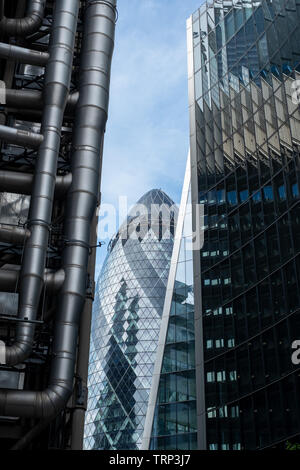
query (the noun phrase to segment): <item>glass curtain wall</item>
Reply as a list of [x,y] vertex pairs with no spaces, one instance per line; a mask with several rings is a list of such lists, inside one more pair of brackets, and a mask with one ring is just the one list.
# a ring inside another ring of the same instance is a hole
[[300,221],[299,198],[300,126],[299,99],[297,93],[300,76],[300,0],[224,1],[206,2],[188,21],[189,87],[191,134],[192,199],[205,205],[205,242],[202,250],[194,254],[195,289],[202,294],[195,306],[195,319],[201,321],[201,330],[196,331],[196,361],[205,365],[196,369],[198,382],[205,392],[205,399],[201,399],[198,389],[198,444],[200,448],[221,450],[260,449],[272,447],[284,447],[287,440],[299,440],[300,411],[297,397],[300,391],[299,370],[291,361],[291,343],[300,336]]

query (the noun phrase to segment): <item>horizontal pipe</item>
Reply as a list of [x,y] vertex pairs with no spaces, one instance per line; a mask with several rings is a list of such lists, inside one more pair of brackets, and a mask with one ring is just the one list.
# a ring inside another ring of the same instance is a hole
[[0,269],[0,291],[3,292],[7,293],[16,292],[16,288],[18,281],[19,274],[17,271],[11,270],[6,270]]
[[2,125],[0,125],[0,139],[8,143],[22,146],[32,148],[38,148],[43,141],[43,136],[40,134],[27,131],[24,130]]
[[[27,90],[5,89],[5,105],[18,108],[25,108],[33,110],[42,110],[43,106],[43,92],[36,90]],[[74,111],[75,107],[78,100],[79,92],[73,92],[68,95],[66,111]]]
[[17,244],[23,244],[30,234],[30,231],[24,228],[23,227],[0,224],[0,242],[6,243]]
[[25,37],[32,34],[38,30],[42,24],[43,19],[46,0],[29,0],[29,4],[26,16],[23,18],[9,18],[3,17],[0,22],[0,33],[9,36]]
[[7,60],[12,59],[17,62],[27,64],[39,66],[45,66],[49,59],[49,54],[47,53],[33,50],[17,46],[0,42],[0,57]]
[[20,107],[16,108],[6,106],[6,111],[8,115],[12,115],[15,119],[32,123],[38,123],[42,122],[43,114],[42,110],[38,110],[22,108]]
[[[8,192],[18,194],[31,195],[34,176],[35,175],[27,173],[21,172],[17,172],[5,170],[0,170],[0,192]],[[56,177],[56,183],[54,196],[59,199],[65,195],[72,182],[72,175],[73,174],[69,173],[65,175],[60,175]]]
[[[9,269],[0,269],[0,292],[12,293],[18,292],[20,273],[20,269]],[[47,290],[53,293],[58,291],[61,287],[63,283],[65,278],[63,269],[55,271],[45,270],[44,279],[44,284]]]

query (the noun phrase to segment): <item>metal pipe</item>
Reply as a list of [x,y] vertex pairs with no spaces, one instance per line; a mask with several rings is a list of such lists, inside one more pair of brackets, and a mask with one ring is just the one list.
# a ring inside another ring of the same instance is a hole
[[47,53],[29,49],[9,44],[0,42],[0,57],[7,60],[12,59],[18,62],[26,64],[41,66],[45,66],[49,59],[49,54]]
[[[8,106],[24,108],[36,110],[41,110],[43,107],[43,92],[36,90],[27,90],[5,89],[5,105]],[[68,95],[66,111],[74,111],[79,96],[78,92],[73,92]]]
[[0,125],[0,139],[8,143],[22,146],[32,148],[38,148],[42,143],[44,139],[42,134],[38,134],[20,129],[13,128],[8,126]]
[[3,17],[0,22],[0,33],[8,36],[12,36],[25,37],[32,34],[38,30],[42,24],[46,2],[46,0],[29,0],[29,4],[27,14],[24,18],[9,18]]
[[41,392],[0,389],[0,416],[38,417],[45,418],[53,416],[63,409],[72,394],[78,335],[78,326],[85,299],[86,289],[86,278],[89,253],[90,227],[97,203],[98,193],[98,185],[101,167],[100,155],[107,117],[111,59],[113,50],[116,13],[116,0],[100,1],[88,0],[85,15],[80,76],[79,101],[77,106],[73,145],[74,150],[72,164],[74,175],[67,202],[65,230],[66,244],[63,255],[63,268],[65,272],[65,280],[59,294],[58,307],[54,331],[53,354],[49,384],[47,389]]
[[[19,286],[20,273],[20,269],[0,269],[0,286],[1,292],[11,293],[14,292],[18,292]],[[57,292],[61,287],[64,281],[65,277],[64,271],[62,270],[53,271],[45,270],[44,276],[43,280],[47,290],[51,293]]]
[[[72,425],[71,440],[71,450],[82,450],[84,434],[85,416],[87,408],[88,396],[88,372],[90,345],[91,326],[92,316],[93,295],[87,296],[85,303],[83,312],[80,319],[79,334],[78,351],[76,369],[76,375],[80,381],[81,394],[78,390],[75,390],[75,394],[73,406],[72,418],[71,427]],[[91,237],[90,242],[91,246],[95,246],[97,243],[97,228],[98,220],[96,212],[91,227]],[[94,249],[91,254],[89,261],[88,272],[91,280],[94,278],[96,259],[96,249]]]
[[0,281],[1,291],[7,293],[11,292],[15,292],[16,287],[18,280],[18,272],[13,270],[6,270],[0,269]]
[[0,0],[0,22],[4,17],[4,0]]
[[48,293],[54,293],[59,291],[62,286],[65,279],[65,273],[63,269],[58,269],[60,270],[54,271],[45,270],[44,278],[44,282]]
[[55,198],[60,199],[64,197],[69,189],[71,185],[72,181],[72,173],[68,173],[64,175],[60,175],[56,177],[56,183],[55,187],[54,196]]
[[[36,319],[43,283],[43,279],[47,253],[56,178],[58,154],[60,149],[61,128],[71,81],[73,58],[80,0],[61,0],[55,3],[54,18],[49,47],[49,59],[46,69],[44,89],[44,106],[41,130],[44,139],[39,148],[35,172],[27,226],[30,231],[30,236],[25,242],[20,280],[18,317],[21,321],[24,317],[31,321]],[[14,365],[22,362],[31,355],[35,329],[34,322],[26,322],[19,321],[17,327],[14,342],[11,346],[5,346],[6,365]]]
[[23,244],[30,234],[29,230],[26,229],[22,227],[16,226],[9,226],[4,224],[0,224],[0,241],[4,243],[21,244]]
[[29,431],[18,441],[9,449],[11,450],[22,450],[27,448],[46,428],[51,422],[54,418],[52,416],[50,419],[42,420],[37,424]]
[[[8,192],[18,194],[31,195],[34,178],[34,174],[4,170],[0,170],[0,192]],[[72,180],[72,173],[67,173],[69,174],[56,176],[56,181],[54,197],[59,199],[65,196],[71,184]]]

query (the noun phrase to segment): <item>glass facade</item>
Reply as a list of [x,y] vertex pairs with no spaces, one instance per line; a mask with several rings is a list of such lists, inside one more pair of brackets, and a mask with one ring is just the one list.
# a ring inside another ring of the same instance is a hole
[[[175,266],[175,278],[173,282],[173,290],[170,304],[166,306],[169,312],[167,332],[160,373],[160,378],[152,430],[150,449],[156,450],[187,449],[197,449],[196,389],[195,370],[194,307],[193,272],[191,242],[191,202],[190,198],[191,190],[189,184],[187,204],[184,208],[183,232],[179,251],[173,262]],[[177,229],[181,229],[180,224]]]
[[143,438],[143,449],[159,450],[186,449],[197,449],[196,379],[195,368],[194,306],[194,288],[192,238],[192,218],[190,164],[190,158],[188,158],[187,167],[183,189],[167,288],[159,340]]
[[259,449],[284,446],[286,441],[300,438],[300,411],[297,397],[300,391],[299,368],[291,362],[291,343],[300,337],[300,221],[299,198],[300,115],[298,91],[300,75],[300,0],[265,0],[259,1],[220,0],[206,3],[188,20],[188,34],[191,167],[192,200],[205,205],[205,242],[202,249],[194,252],[195,291],[199,292],[198,301],[195,295],[195,353],[197,381],[198,447],[215,450]]
[[178,211],[172,200],[162,190],[152,190],[142,197],[133,209],[115,237],[111,240],[106,258],[98,281],[93,316],[89,374],[89,396],[85,430],[85,449],[139,449],[143,431],[156,352],[174,239],[174,233]]

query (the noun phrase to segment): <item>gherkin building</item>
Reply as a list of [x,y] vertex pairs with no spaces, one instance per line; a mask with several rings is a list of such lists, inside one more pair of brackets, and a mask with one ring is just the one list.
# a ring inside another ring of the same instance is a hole
[[123,449],[138,450],[141,444],[159,335],[161,320],[172,253],[177,215],[177,208],[172,201],[163,191],[155,189],[145,194],[129,213],[126,220],[108,246],[108,252],[98,280],[93,315],[89,376],[89,396],[85,430],[85,449],[110,450]]

